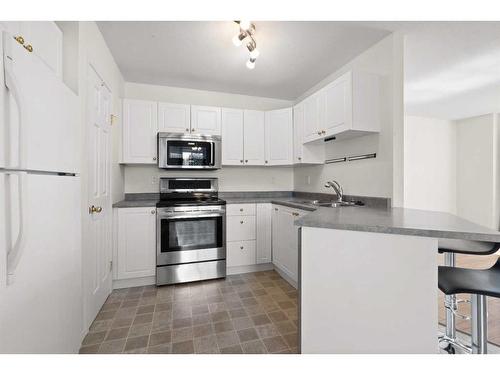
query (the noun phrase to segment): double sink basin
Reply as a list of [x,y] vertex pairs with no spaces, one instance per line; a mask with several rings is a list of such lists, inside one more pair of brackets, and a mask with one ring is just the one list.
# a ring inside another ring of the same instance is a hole
[[334,207],[332,208],[340,207],[344,207],[349,206],[353,207],[357,206],[361,206],[365,205],[361,202],[359,201],[353,202],[355,201],[335,201],[327,200],[329,201],[313,200],[295,200],[294,202],[296,203],[314,206],[319,207]]

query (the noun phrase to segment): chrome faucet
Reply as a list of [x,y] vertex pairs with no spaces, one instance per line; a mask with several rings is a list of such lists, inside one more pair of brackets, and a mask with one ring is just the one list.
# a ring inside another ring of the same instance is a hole
[[337,202],[343,202],[343,190],[341,186],[337,181],[333,180],[331,181],[327,181],[324,186],[327,188],[332,188],[335,192],[337,196]]

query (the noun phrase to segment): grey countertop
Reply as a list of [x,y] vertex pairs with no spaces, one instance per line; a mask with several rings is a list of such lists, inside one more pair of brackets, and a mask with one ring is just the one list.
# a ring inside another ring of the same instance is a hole
[[295,221],[296,226],[312,227],[382,233],[464,240],[496,242],[500,242],[500,232],[478,225],[454,215],[446,213],[402,208],[342,207],[338,208],[320,208]]

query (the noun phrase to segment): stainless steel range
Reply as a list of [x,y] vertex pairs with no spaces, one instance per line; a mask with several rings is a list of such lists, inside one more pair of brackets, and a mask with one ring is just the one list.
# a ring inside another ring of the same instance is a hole
[[225,241],[226,217],[226,202],[218,198],[218,182],[216,178],[160,178],[160,200],[157,204],[157,260],[156,285],[162,285],[226,277],[226,245]]

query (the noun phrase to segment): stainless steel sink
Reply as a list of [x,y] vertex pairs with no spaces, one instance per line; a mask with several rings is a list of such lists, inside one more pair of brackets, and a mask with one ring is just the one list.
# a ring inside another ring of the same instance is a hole
[[350,202],[342,201],[342,202],[327,200],[329,201],[313,200],[294,200],[295,203],[310,205],[321,207],[336,207],[351,206],[355,206],[360,205],[355,202]]

